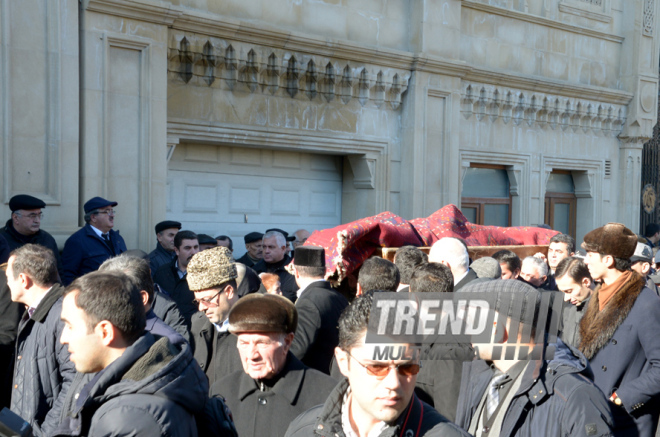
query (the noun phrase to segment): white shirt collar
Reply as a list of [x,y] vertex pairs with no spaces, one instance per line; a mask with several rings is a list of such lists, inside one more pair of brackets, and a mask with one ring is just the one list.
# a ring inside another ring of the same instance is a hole
[[217,324],[213,324],[216,328],[217,332],[221,333],[228,332],[229,324],[228,317],[221,325]]
[[103,238],[103,232],[97,228],[90,224],[90,226],[95,233],[101,238]]

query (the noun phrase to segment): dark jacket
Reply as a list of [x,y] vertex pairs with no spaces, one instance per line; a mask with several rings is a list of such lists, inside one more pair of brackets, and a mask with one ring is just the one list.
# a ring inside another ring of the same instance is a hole
[[292,353],[306,365],[330,375],[330,363],[334,354],[334,350],[339,341],[338,328],[338,321],[341,314],[348,305],[348,301],[338,292],[333,289],[327,281],[320,280],[312,283],[306,288],[296,303],[298,315],[298,323],[291,349]]
[[149,255],[149,259],[152,276],[154,276],[157,270],[162,266],[166,264],[170,263],[176,259],[176,253],[165,250],[159,242],[157,242],[157,246]]
[[281,261],[274,263],[267,263],[262,259],[251,268],[258,274],[267,272],[277,274],[280,280],[280,286],[283,296],[288,298],[294,303],[298,297],[296,293],[299,288],[295,280],[295,277],[288,272],[285,268],[291,261],[290,257],[285,255],[285,256]]
[[324,402],[337,384],[336,380],[315,370],[309,368],[302,363],[289,352],[285,366],[276,378],[276,382],[264,391],[260,390],[256,382],[242,370],[231,374],[223,378],[214,384],[211,389],[211,395],[219,394],[225,398],[228,406],[232,412],[239,437],[283,436],[290,423],[298,416],[307,410]]
[[243,256],[236,260],[236,262],[242,263],[248,267],[253,268],[256,263],[250,258],[247,252],[243,255]]
[[[188,342],[190,342],[190,331],[185,319],[181,314],[175,302],[168,296],[156,289],[154,292],[154,298],[151,309],[156,315],[161,320],[172,328],[177,332]],[[157,284],[155,288],[159,288]]]
[[124,240],[117,231],[110,230],[109,234],[113,249],[111,249],[102,238],[97,235],[89,224],[86,225],[67,238],[62,254],[62,261],[63,269],[61,277],[64,285],[68,285],[77,278],[89,272],[96,271],[104,261],[114,256],[121,254],[127,250]]
[[55,435],[84,436],[119,436],[123,435],[156,436],[197,436],[197,429],[193,414],[201,412],[207,398],[208,382],[194,360],[187,344],[173,345],[164,337],[155,337],[147,332],[124,351],[123,355],[97,374],[80,392],[75,403],[74,411],[59,427]]
[[[531,361],[520,376],[522,382],[506,412],[499,435],[509,437],[518,436],[533,437],[542,436],[546,437],[585,436],[611,436],[613,421],[607,399],[589,379],[590,373],[587,360],[579,351],[570,348],[558,340],[554,357],[551,361]],[[489,364],[482,360],[464,363],[456,423],[465,429],[469,429],[471,420],[477,413],[478,406],[493,376],[493,370]]]
[[590,297],[578,305],[574,305],[569,301],[565,301],[563,304],[562,315],[559,328],[560,333],[559,334],[564,343],[576,348],[579,347],[580,339],[579,325],[587,307]]
[[471,269],[469,269],[467,275],[458,282],[454,287],[454,291],[457,291],[472,281],[473,281],[479,278],[478,277],[475,271]]
[[[467,433],[454,424],[450,422],[430,406],[420,400],[417,396],[413,395],[409,405],[401,414],[394,423],[387,427],[379,436],[383,437],[406,436],[433,436],[452,437],[456,436],[467,437]],[[341,422],[341,409],[344,395],[349,385],[348,380],[344,379],[335,388],[323,404],[309,410],[294,420],[289,427],[285,435],[291,437],[321,436],[326,437],[345,437]]]
[[[8,261],[9,255],[11,251],[8,243],[6,239],[3,237],[1,233],[0,234],[0,264],[2,264]],[[57,253],[58,258],[59,257],[59,253]]]
[[[17,232],[13,226],[13,222],[9,218],[4,228],[0,229],[0,236],[4,237],[8,244],[8,250],[10,252],[26,244],[37,244],[49,248],[55,256],[57,263],[58,270],[62,275],[62,264],[58,247],[53,237],[47,232],[41,229],[36,233],[29,236],[25,236]],[[5,262],[7,260],[2,261],[2,255],[0,252],[0,263]]]
[[617,408],[615,418],[617,429],[626,427],[630,417],[634,418],[640,436],[653,436],[660,412],[658,397],[660,393],[660,315],[660,298],[645,286],[645,280],[634,271],[631,277],[611,299],[602,311],[599,311],[599,293],[593,294],[580,324],[581,343],[580,349],[590,361],[594,374],[594,382],[608,398],[615,391],[623,403],[623,408]]
[[10,290],[7,284],[5,271],[0,270],[0,409],[4,407],[10,408],[10,404],[12,387],[12,380],[14,363],[15,345],[18,329],[18,325],[25,310],[25,306],[16,302],[12,302]]
[[60,318],[61,313],[63,288],[57,283],[44,297],[37,307],[31,319],[25,314],[19,326],[16,348],[11,410],[29,422],[33,428],[35,435],[47,435],[59,424],[59,417],[66,393],[75,375],[75,368],[69,357],[68,347],[59,342],[64,326]]
[[236,337],[228,332],[218,332],[216,326],[210,322],[204,313],[199,312],[193,316],[191,334],[192,344],[194,352],[194,356],[200,367],[208,377],[209,383],[212,386],[215,382],[232,373],[243,370],[239,353],[237,347],[237,341]]
[[421,400],[429,404],[450,421],[455,421],[459,394],[461,385],[462,367],[464,362],[474,360],[474,351],[469,344],[427,344],[422,348],[420,357],[422,366],[416,380],[415,392]]
[[160,267],[154,276],[154,282],[160,286],[165,294],[171,298],[176,304],[181,314],[186,321],[187,327],[190,327],[191,317],[198,312],[198,308],[193,301],[194,299],[194,293],[189,289],[186,275],[180,278],[177,271],[176,260]]

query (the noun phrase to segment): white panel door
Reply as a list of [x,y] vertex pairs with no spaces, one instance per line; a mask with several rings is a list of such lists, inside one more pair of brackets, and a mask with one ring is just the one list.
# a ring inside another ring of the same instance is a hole
[[168,166],[167,198],[167,219],[180,221],[185,229],[214,236],[222,234],[229,235],[234,242],[234,256],[238,259],[244,252],[243,235],[254,231],[262,232],[271,227],[280,228],[290,233],[302,228],[312,231],[336,226],[341,223],[342,158],[337,156],[243,148],[192,144],[182,144],[177,147]]

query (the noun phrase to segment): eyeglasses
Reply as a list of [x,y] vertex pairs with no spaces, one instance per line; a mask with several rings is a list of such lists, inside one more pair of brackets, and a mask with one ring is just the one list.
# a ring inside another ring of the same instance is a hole
[[394,367],[397,371],[399,375],[408,377],[409,376],[413,376],[418,374],[421,368],[421,363],[408,363],[396,365],[376,364],[363,364],[347,351],[346,353],[365,369],[369,375],[377,377],[379,379],[384,379],[388,375],[391,368]]
[[115,210],[114,209],[110,209],[108,210],[98,211],[94,214],[102,214],[113,215],[115,214]]
[[216,294],[209,298],[193,299],[193,303],[196,305],[202,304],[207,307],[211,308],[218,307],[218,303],[212,302],[219,294],[223,292],[223,290],[219,290]]
[[38,218],[41,219],[44,217],[43,213],[33,213],[26,215],[24,215],[18,212],[15,213],[20,217],[26,217],[31,220],[34,220]]

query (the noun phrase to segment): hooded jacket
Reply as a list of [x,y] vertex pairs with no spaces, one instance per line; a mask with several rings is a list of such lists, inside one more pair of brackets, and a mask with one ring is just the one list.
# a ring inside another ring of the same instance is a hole
[[[379,437],[410,436],[420,436],[465,437],[470,435],[446,419],[430,406],[420,400],[414,393],[408,406],[393,423],[386,427]],[[292,422],[284,436],[291,437],[304,437],[311,436],[334,437],[345,437],[341,421],[341,409],[344,395],[349,386],[349,380],[345,379],[336,386],[324,404],[311,409],[301,415]]]
[[[531,361],[520,376],[522,383],[515,395],[505,414],[499,436],[544,437],[563,436],[611,436],[613,423],[608,403],[604,395],[591,381],[592,374],[587,361],[583,354],[557,339],[554,358],[550,361]],[[492,367],[482,359],[464,364],[457,413],[456,423],[464,428],[468,429],[493,375]]]
[[73,413],[64,420],[54,435],[81,436],[118,436],[122,435],[159,436],[198,436],[194,414],[198,414],[203,410],[208,391],[208,381],[194,360],[187,344],[172,345],[166,337],[155,337],[147,332],[125,350],[123,355],[97,374],[78,394]]

